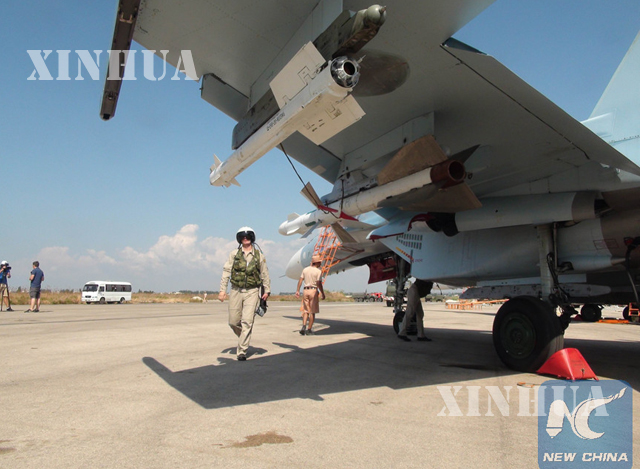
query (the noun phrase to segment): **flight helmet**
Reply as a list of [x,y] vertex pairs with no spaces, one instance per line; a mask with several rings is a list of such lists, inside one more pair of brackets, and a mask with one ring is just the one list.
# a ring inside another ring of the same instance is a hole
[[237,242],[240,244],[242,243],[242,238],[246,237],[252,242],[250,243],[255,243],[256,238],[254,232],[252,228],[247,226],[245,226],[240,228],[237,232],[236,237]]

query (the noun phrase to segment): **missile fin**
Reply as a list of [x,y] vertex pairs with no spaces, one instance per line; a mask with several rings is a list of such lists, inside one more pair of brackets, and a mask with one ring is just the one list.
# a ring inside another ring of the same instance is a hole
[[[318,146],[337,134],[362,118],[366,114],[353,97],[349,95],[337,101],[330,100],[326,103],[322,102],[320,104],[323,112],[315,112],[311,118],[306,120],[297,130]],[[315,107],[315,103],[310,105]]]
[[270,87],[277,102],[280,110],[296,95],[311,82],[321,68],[326,62],[313,43],[307,42],[296,54],[278,73],[270,83]]
[[336,222],[331,225],[332,228],[337,236],[343,244],[352,244],[357,242],[340,224]]
[[317,194],[311,183],[307,183],[303,189],[300,193],[308,200],[309,200],[314,207],[319,207],[317,206],[324,205],[320,198]]
[[414,192],[413,198],[402,200],[398,200],[395,205],[403,210],[412,211],[422,211],[439,212],[456,213],[462,211],[480,208],[482,205],[477,197],[466,183],[462,183],[444,190],[439,190],[431,196],[420,197],[416,195],[420,190]]
[[210,167],[210,172],[212,172],[222,163],[215,153],[214,156],[214,162]]
[[378,184],[382,185],[410,175],[447,160],[447,156],[436,141],[433,135],[427,135],[416,140],[402,147],[391,159],[377,176]]
[[300,215],[295,212],[294,212],[290,214],[289,214],[287,218],[288,223],[289,222],[298,218],[299,218]]
[[308,231],[301,236],[302,239],[309,237],[318,225],[316,224],[314,224]]

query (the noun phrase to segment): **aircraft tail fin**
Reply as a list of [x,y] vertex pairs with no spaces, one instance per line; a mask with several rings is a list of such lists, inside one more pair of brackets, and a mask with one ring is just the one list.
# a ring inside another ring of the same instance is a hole
[[636,164],[640,164],[640,87],[637,83],[640,79],[640,33],[639,33],[620,64],[588,120],[582,123]]

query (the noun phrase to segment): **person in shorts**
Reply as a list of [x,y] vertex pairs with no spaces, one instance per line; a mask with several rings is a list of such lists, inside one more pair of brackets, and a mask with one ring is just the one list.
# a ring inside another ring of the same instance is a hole
[[325,300],[325,294],[323,289],[322,274],[320,267],[322,263],[322,259],[318,254],[312,257],[311,265],[303,269],[301,276],[297,285],[296,293],[296,297],[300,298],[300,289],[303,282],[304,284],[303,298],[301,310],[303,323],[300,332],[301,335],[313,335],[312,328],[315,319],[315,315],[319,312],[319,293],[323,294],[321,299]]
[[39,267],[39,262],[34,260],[33,265],[33,269],[30,275],[30,309],[24,312],[39,312],[40,304],[41,285],[44,280],[44,275],[43,271]]

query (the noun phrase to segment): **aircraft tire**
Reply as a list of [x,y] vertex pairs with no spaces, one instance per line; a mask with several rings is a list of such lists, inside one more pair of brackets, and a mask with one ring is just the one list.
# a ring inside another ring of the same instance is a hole
[[[405,314],[405,311],[399,311],[394,314],[393,323],[393,328],[396,334],[399,334],[401,324]],[[417,335],[417,328],[415,318],[414,319],[407,329],[407,335]]]
[[403,311],[399,311],[394,314],[393,323],[393,328],[396,334],[398,334],[400,329],[400,325],[404,316],[405,312]]
[[493,341],[497,354],[506,366],[517,371],[534,372],[541,367],[551,355],[563,348],[564,342],[563,329],[559,319],[551,307],[537,298],[528,296],[520,296],[510,300],[501,307],[496,315],[493,325]]
[[594,304],[586,304],[581,307],[580,316],[584,322],[595,322],[599,321],[602,317],[602,312],[598,305]]

